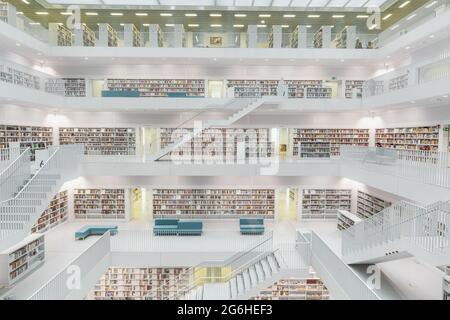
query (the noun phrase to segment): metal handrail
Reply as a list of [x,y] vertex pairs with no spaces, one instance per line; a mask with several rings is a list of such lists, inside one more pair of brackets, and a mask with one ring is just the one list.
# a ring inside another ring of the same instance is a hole
[[[0,173],[0,181],[9,179],[12,174],[16,172],[22,166],[17,167],[14,172],[10,172],[10,175],[7,177],[1,177],[4,175],[14,166],[20,161],[24,160],[28,162],[24,164],[30,166],[30,150],[31,150],[28,146],[23,152]],[[1,201],[0,200],[0,205],[5,202],[6,202],[10,200],[12,198]],[[21,186],[19,185],[16,187],[18,188]],[[29,166],[28,171],[30,168]]]
[[18,161],[19,161],[20,158],[25,155],[25,153],[31,150],[30,147],[28,147],[23,151],[22,151],[18,157],[13,161],[6,166],[0,173],[0,180],[1,178],[1,177],[5,172],[6,171]]
[[[169,287],[169,292],[171,288],[176,287],[178,282],[182,283],[181,282],[181,278],[185,276],[190,276],[192,271],[192,275],[195,275],[197,269],[203,268],[209,266],[205,266],[205,264],[217,263],[219,265],[215,267],[222,267],[222,268],[227,266],[248,254],[260,246],[273,239],[273,232],[269,232],[269,236],[264,236],[264,239],[256,245],[252,245],[250,249],[248,249],[243,252],[239,252],[226,259],[222,260],[207,260],[200,263],[187,269],[183,272],[182,272],[177,276],[177,280]],[[161,289],[165,285],[159,285],[161,286],[157,289]],[[155,291],[158,292],[158,290]]]

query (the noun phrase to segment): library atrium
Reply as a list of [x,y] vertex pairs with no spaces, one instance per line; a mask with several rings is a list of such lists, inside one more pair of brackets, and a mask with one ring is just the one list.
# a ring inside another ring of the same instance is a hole
[[450,300],[450,0],[0,0],[0,300],[245,300],[249,303],[278,300]]

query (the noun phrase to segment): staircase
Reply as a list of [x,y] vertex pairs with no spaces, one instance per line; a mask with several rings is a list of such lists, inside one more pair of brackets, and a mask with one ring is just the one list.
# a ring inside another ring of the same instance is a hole
[[203,123],[201,127],[195,127],[193,131],[185,135],[180,139],[170,144],[163,148],[156,154],[151,157],[151,161],[155,161],[159,160],[168,154],[184,144],[187,143],[196,136],[205,130],[209,128],[215,127],[217,128],[226,127],[236,122],[255,110],[263,104],[264,104],[264,100],[261,98],[242,98],[236,99],[231,104],[239,103],[245,105],[242,109],[236,112],[226,119],[222,120],[209,120]]
[[[31,167],[28,165],[28,176],[16,190],[17,190],[10,199],[0,202],[0,251],[5,249],[20,241],[29,234],[32,227],[58,191],[61,187],[63,183],[70,179],[76,178],[79,174],[79,167],[83,152],[83,145],[69,145],[49,148],[49,158],[35,173],[31,173]],[[20,166],[22,172],[24,167]],[[0,176],[3,181],[4,177]]]
[[438,202],[426,207],[421,207],[406,201],[402,201],[347,229],[342,232],[342,255],[345,262],[349,264],[371,264],[414,256],[434,266],[447,265],[450,261],[450,202]]

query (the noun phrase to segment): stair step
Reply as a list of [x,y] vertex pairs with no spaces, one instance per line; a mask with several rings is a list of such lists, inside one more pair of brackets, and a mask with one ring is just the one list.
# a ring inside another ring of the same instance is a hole
[[18,195],[16,193],[15,197],[16,195],[18,199],[46,199],[47,197],[47,193],[39,192],[23,192]]
[[255,270],[260,283],[261,282],[267,278],[264,272],[263,268],[261,264],[262,261],[260,261],[253,266],[255,266]]
[[195,299],[198,300],[203,300],[203,285],[201,286],[199,286],[196,291]]
[[237,279],[238,278],[234,277],[230,280],[230,288],[231,298],[236,297],[238,294],[238,288]]
[[278,270],[277,262],[276,261],[273,255],[269,255],[268,257],[267,255],[267,260],[271,269],[272,274],[277,272]]
[[236,277],[237,286],[237,290],[239,295],[244,293],[245,291],[245,287],[243,278],[242,274],[238,274]]
[[251,280],[250,276],[248,272],[248,270],[244,270],[242,273],[243,278],[244,282],[244,290],[247,291],[251,288]]
[[272,274],[270,266],[267,260],[267,256],[266,258],[260,261],[261,263],[262,268],[266,277],[266,278],[271,276]]
[[281,261],[283,261],[281,255],[279,251],[275,251],[273,254],[275,259],[275,261],[277,265],[278,269],[281,269]]
[[253,264],[249,269],[249,273],[251,281],[252,286],[254,286],[259,283],[259,279],[256,272],[255,267]]

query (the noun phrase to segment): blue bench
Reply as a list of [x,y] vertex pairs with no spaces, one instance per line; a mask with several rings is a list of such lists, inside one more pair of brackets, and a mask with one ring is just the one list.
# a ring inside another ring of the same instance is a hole
[[77,231],[75,233],[75,239],[78,240],[83,240],[87,237],[91,235],[102,235],[107,232],[109,231],[112,235],[114,235],[118,233],[118,229],[117,225],[92,225],[90,226],[85,226]]
[[135,90],[126,90],[122,91],[108,90],[103,90],[101,93],[102,97],[140,97],[140,92]]
[[262,218],[240,218],[240,230],[241,234],[246,234],[244,235],[253,234],[263,234],[265,230],[264,223],[264,219]]
[[178,225],[179,219],[155,219],[154,221],[154,225],[153,232],[154,230],[154,235],[177,235]]
[[153,231],[155,236],[166,235],[201,235],[203,226],[202,221],[198,220],[191,220],[169,219],[154,219],[154,226]]

